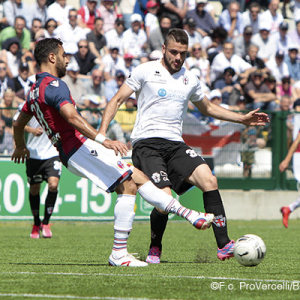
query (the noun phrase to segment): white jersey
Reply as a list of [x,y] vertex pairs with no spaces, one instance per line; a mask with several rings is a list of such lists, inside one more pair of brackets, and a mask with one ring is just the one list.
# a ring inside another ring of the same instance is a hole
[[[35,136],[29,132],[28,135],[26,146],[27,148],[30,152],[30,158],[42,160],[50,159],[51,158],[59,155],[56,149],[51,143],[46,133],[44,132],[39,136]],[[32,117],[30,121],[26,124],[30,127],[35,128],[41,127],[35,117]],[[18,110],[14,117],[15,121],[18,117],[22,108],[25,103],[25,101],[23,104],[19,106]]]
[[134,69],[130,76],[125,83],[136,92],[138,110],[134,128],[131,135],[132,144],[142,139],[151,138],[162,138],[174,141],[183,141],[182,136],[182,127],[184,115],[186,114],[189,99],[193,102],[201,101],[204,97],[199,80],[194,74],[183,67],[180,71],[172,75],[168,71],[162,64],[161,61],[152,61],[140,65]]

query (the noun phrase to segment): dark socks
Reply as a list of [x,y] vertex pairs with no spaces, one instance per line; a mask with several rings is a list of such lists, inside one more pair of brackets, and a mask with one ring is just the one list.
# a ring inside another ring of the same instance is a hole
[[227,229],[227,221],[221,197],[218,190],[214,190],[212,191],[204,192],[203,195],[204,207],[206,212],[208,213],[212,213],[214,214],[216,219],[213,224],[213,228],[218,247],[218,248],[222,249],[230,240],[228,236]]
[[29,199],[31,210],[34,220],[34,225],[39,226],[41,222],[39,216],[40,198],[40,196],[38,195],[33,195],[29,193]]
[[52,215],[56,200],[57,196],[57,191],[55,192],[48,191],[47,197],[45,203],[45,208],[44,219],[42,223],[46,225],[49,223],[49,220],[51,216]]
[[150,247],[157,246],[161,251],[162,247],[162,239],[167,223],[168,219],[168,215],[166,214],[162,214],[155,208],[154,208],[151,213],[150,217],[151,231],[151,243]]

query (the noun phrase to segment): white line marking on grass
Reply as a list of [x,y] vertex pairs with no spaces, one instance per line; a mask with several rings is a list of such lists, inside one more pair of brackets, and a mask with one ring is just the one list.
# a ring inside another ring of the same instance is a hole
[[50,275],[73,276],[102,276],[125,277],[154,277],[181,279],[199,279],[204,280],[202,279],[217,280],[225,280],[242,281],[246,281],[269,282],[276,282],[280,283],[284,282],[289,283],[300,283],[300,281],[298,280],[290,280],[268,279],[246,278],[223,277],[198,276],[187,276],[177,275],[179,276],[171,275],[159,275],[137,274],[122,274],[100,273],[76,273],[54,272],[0,272],[0,274],[15,274],[38,275]]
[[151,300],[148,298],[135,298],[129,297],[131,298],[110,297],[105,297],[91,296],[91,297],[68,295],[40,294],[29,294],[23,293],[25,294],[9,293],[0,293],[0,297],[23,297],[42,298],[46,298],[65,299],[80,299],[103,300],[101,299],[106,300],[104,299],[111,300],[132,300],[130,299],[139,300]]

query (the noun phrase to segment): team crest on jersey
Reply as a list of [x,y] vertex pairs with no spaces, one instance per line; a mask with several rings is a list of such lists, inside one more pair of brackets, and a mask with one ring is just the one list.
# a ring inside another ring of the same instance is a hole
[[166,95],[167,93],[165,89],[161,88],[163,89],[159,89],[158,91],[158,95],[161,97],[167,96]]
[[218,227],[225,227],[226,225],[226,218],[222,215],[217,216],[215,217],[215,221],[213,223]]
[[57,80],[55,80],[51,82],[50,85],[55,87],[59,87],[59,81]]
[[119,168],[123,169],[124,168],[124,164],[120,161],[118,161],[117,164]]
[[183,81],[184,85],[187,85],[189,81],[188,77],[184,76]]

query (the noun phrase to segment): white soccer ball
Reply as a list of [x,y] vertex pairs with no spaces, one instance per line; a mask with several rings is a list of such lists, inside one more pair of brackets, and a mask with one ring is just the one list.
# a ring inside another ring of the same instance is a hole
[[252,234],[248,234],[241,237],[235,242],[234,251],[234,256],[238,262],[242,265],[247,266],[255,266],[259,264],[263,259],[265,257],[266,251],[266,247],[264,242],[259,236]]

